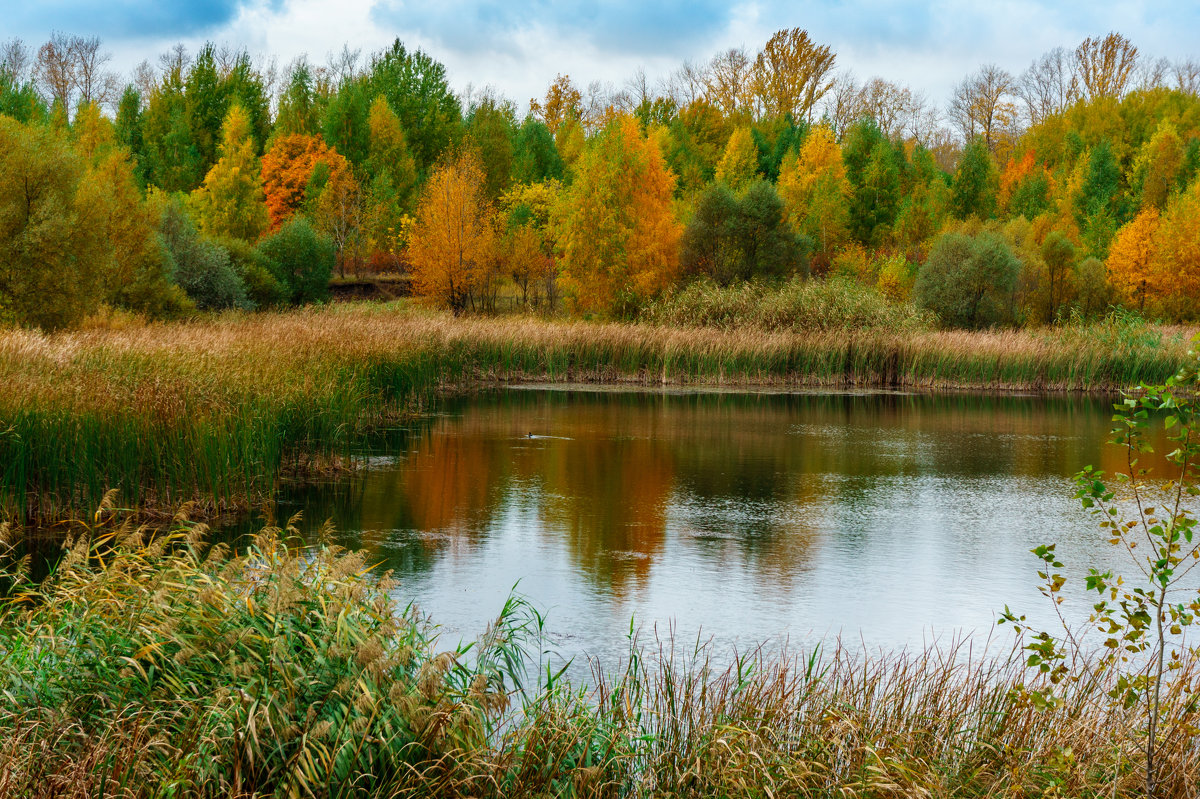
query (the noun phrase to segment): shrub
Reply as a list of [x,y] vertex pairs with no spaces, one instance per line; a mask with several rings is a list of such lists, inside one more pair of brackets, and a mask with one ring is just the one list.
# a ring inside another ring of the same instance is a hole
[[283,302],[285,291],[272,271],[270,262],[266,258],[257,248],[241,239],[224,238],[219,240],[220,245],[227,251],[232,267],[244,284],[247,297],[254,307],[260,309],[269,308]]
[[825,280],[792,280],[777,287],[754,283],[724,288],[707,281],[697,281],[648,307],[641,317],[647,322],[669,326],[761,329],[769,331],[800,331],[879,328],[897,330],[910,330],[926,327],[930,321],[910,305],[891,303],[876,289],[844,276],[836,276]]
[[976,329],[1009,323],[1012,319],[1013,296],[1021,265],[1003,238],[998,234],[986,231],[974,236],[958,233],[947,233],[936,242],[927,261],[919,270],[913,289],[913,299],[918,306],[931,311],[947,326]]
[[175,281],[200,310],[219,310],[233,308],[247,309],[251,306],[241,279],[231,264],[228,252],[218,244],[203,237],[186,214],[181,203],[173,201],[165,205],[161,225],[161,232],[172,263]]
[[284,224],[279,230],[262,240],[256,249],[283,290],[283,298],[294,305],[326,300],[329,296],[328,284],[336,262],[335,248],[331,240],[318,234],[304,217],[296,217]]
[[680,260],[685,274],[704,276],[722,285],[758,278],[775,278],[807,273],[807,254],[811,244],[806,237],[796,235],[788,227],[783,218],[783,203],[773,186],[765,181],[756,181],[739,197],[722,183],[714,183],[700,196],[695,213],[681,240]]

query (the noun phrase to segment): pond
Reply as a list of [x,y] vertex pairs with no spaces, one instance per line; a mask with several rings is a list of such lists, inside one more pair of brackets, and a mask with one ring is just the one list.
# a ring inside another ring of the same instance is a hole
[[[401,579],[398,594],[439,623],[447,646],[480,634],[514,588],[547,615],[549,644],[565,657],[594,656],[611,665],[626,652],[630,624],[692,642],[699,636],[724,651],[786,640],[799,648],[835,636],[873,648],[915,647],[963,634],[1008,636],[990,631],[1004,605],[1051,625],[1053,610],[1037,591],[1035,545],[1052,542],[1074,575],[1094,566],[1132,571],[1075,499],[1073,475],[1086,465],[1120,470],[1125,452],[1107,444],[1112,399],[951,394],[658,391],[534,386],[490,391],[443,401],[437,415],[392,436],[390,446],[371,453],[367,470],[348,479],[282,493],[279,517],[303,510],[306,531],[332,518],[343,546],[362,548]],[[1065,606],[1071,619],[1086,618],[1087,606],[1081,601]]]

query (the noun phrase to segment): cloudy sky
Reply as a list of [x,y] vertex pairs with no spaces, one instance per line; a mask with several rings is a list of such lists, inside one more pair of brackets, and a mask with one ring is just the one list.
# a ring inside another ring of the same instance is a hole
[[568,73],[579,87],[598,80],[620,86],[641,67],[652,80],[667,75],[684,60],[703,61],[725,48],[742,46],[753,53],[778,28],[803,27],[815,41],[833,46],[839,67],[863,79],[878,75],[910,85],[943,106],[956,82],[985,62],[1020,72],[1038,55],[1057,46],[1072,47],[1085,37],[1120,30],[1148,56],[1176,59],[1200,55],[1200,0],[938,0],[840,0],[719,2],[715,0],[583,0],[569,4],[552,0],[222,0],[0,0],[0,41],[16,36],[35,47],[53,31],[100,36],[114,56],[112,66],[123,71],[181,41],[192,49],[207,40],[245,47],[254,55],[276,55],[282,65],[303,52],[319,63],[347,43],[367,55],[399,38],[445,63],[453,88],[491,86],[525,109],[530,97],[541,96],[556,73]]

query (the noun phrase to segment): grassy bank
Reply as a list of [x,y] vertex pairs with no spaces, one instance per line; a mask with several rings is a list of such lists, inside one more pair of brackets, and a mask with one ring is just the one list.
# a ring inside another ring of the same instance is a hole
[[44,335],[24,330],[0,334],[0,511],[26,519],[60,518],[94,506],[107,489],[119,488],[126,503],[167,509],[189,499],[237,505],[268,494],[289,458],[344,453],[361,435],[445,389],[495,381],[626,381],[649,384],[771,385],[1110,391],[1142,381],[1159,381],[1175,371],[1188,348],[1188,332],[1114,322],[1053,332],[947,333],[920,327],[788,331],[542,321],[528,318],[460,319],[399,306],[349,305],[284,313],[223,317],[200,322]]
[[[987,653],[963,644],[920,652],[864,656],[836,645],[795,657],[784,652],[750,651],[726,669],[708,662],[706,651],[665,641],[631,646],[627,664],[601,675],[588,693],[524,672],[522,660],[538,643],[539,618],[519,601],[509,601],[493,627],[470,649],[447,650],[364,570],[363,558],[324,548],[299,554],[280,545],[281,530],[268,529],[239,558],[204,545],[204,528],[182,521],[168,537],[109,523],[73,526],[74,541],[52,579],[39,586],[22,582],[20,566],[7,559],[12,531],[0,527],[0,582],[13,598],[0,604],[0,795],[28,797],[538,797],[542,796],[885,797],[898,796],[1121,797],[1142,795],[1145,706],[1109,696],[1113,681],[1064,680],[1057,704],[1043,707],[1029,697],[1049,682],[1002,645]],[[1200,675],[1189,658],[1172,677],[1157,735],[1164,778],[1157,796],[1191,797],[1200,778],[1200,755],[1193,738],[1200,711],[1181,689]]]

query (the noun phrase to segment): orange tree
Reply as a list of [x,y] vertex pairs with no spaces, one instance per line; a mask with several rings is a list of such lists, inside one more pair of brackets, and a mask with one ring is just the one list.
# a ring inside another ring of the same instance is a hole
[[298,210],[307,201],[310,184],[319,163],[327,167],[327,182],[335,182],[339,173],[350,170],[348,162],[335,149],[331,148],[318,136],[302,134],[291,134],[277,138],[262,159],[262,175],[271,229],[275,230]]
[[412,273],[412,287],[416,294],[427,297],[457,313],[488,306],[497,273],[496,240],[491,211],[485,197],[485,175],[478,155],[470,150],[464,150],[434,170],[423,189],[409,243],[409,257]]

